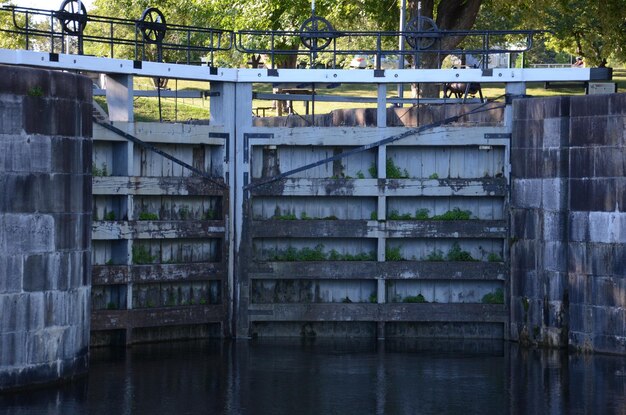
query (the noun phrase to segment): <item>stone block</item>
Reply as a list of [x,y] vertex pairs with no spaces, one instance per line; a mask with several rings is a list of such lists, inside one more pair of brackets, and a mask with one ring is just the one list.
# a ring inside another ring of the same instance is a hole
[[[93,123],[92,119],[93,109],[92,104],[90,100],[81,104],[80,105],[81,116],[80,121],[80,129],[76,132],[85,138],[91,138],[93,135]],[[90,158],[85,160],[91,160]]]
[[570,306],[573,304],[579,304],[579,305],[588,303],[592,298],[590,277],[585,274],[570,273],[568,275],[568,285]]
[[567,149],[560,148],[544,149],[542,155],[543,161],[540,167],[541,169],[541,176],[548,178],[567,177],[569,173],[569,153]]
[[571,118],[570,142],[570,146],[575,147],[596,146],[613,145],[614,137],[607,137],[607,133],[609,117],[605,116],[595,116],[593,117],[575,117]]
[[517,240],[511,247],[510,253],[511,259],[511,266],[513,269],[524,270],[534,270],[536,266],[536,255],[538,244],[535,240]]
[[590,212],[589,217],[589,241],[601,243],[626,243],[626,213],[618,212]]
[[542,179],[542,206],[545,211],[561,211],[566,208],[567,200],[567,179],[557,178],[555,179]]
[[83,224],[83,215],[77,214],[55,214],[55,223],[54,221],[55,229],[55,245],[58,250],[72,250],[77,248],[83,246],[82,237],[84,233],[82,228]]
[[[3,96],[2,100],[0,100],[0,130],[3,135],[14,134],[19,135],[22,130],[22,107],[21,98],[14,96]],[[1,169],[1,163],[0,165],[0,171]]]
[[531,178],[542,177],[542,167],[539,162],[542,156],[541,151],[535,148],[522,148],[518,149],[512,150],[511,155],[511,173],[514,178]]
[[570,104],[571,117],[581,117],[590,116],[588,117],[606,115],[609,113],[609,101],[605,95],[587,95],[583,96],[571,97]]
[[566,213],[562,212],[554,212],[544,211],[542,217],[543,215],[543,226],[542,233],[544,241],[565,241],[565,236],[567,232],[567,228]]
[[569,237],[570,241],[589,241],[589,212],[583,211],[576,211],[574,212],[569,212],[568,219],[569,217]]
[[544,147],[543,146],[544,124],[543,119],[534,119],[530,120],[524,120],[523,124],[518,126],[514,122],[513,126],[514,132],[519,128],[519,137],[515,144],[522,148],[535,149]]
[[58,264],[55,270],[51,270],[50,261],[51,254],[39,254],[35,255],[26,256],[24,263],[24,270],[23,283],[24,291],[42,291],[46,288],[48,276],[58,276]]
[[0,76],[0,91],[5,94],[25,95],[32,94],[35,88],[42,91],[44,96],[48,96],[50,89],[50,71],[28,68],[23,66],[17,67],[5,67],[2,68],[2,76]]
[[514,179],[512,183],[512,189],[511,206],[514,208],[537,208],[541,207],[542,189],[542,184],[540,179]]
[[594,152],[592,147],[570,147],[569,162],[569,177],[576,178],[589,178],[593,177],[594,165]]
[[78,99],[78,83],[80,78],[72,75],[72,74],[55,71],[51,71],[50,76],[50,89],[49,96],[57,98],[67,98]]
[[57,99],[55,103],[56,119],[56,128],[53,132],[53,134],[67,137],[78,136],[83,132],[81,131],[82,127],[79,117],[82,113],[79,105],[75,99]]
[[568,272],[573,273],[587,274],[591,273],[591,269],[590,260],[587,255],[587,246],[585,242],[570,242],[568,245]]
[[27,333],[22,331],[23,332],[13,332],[9,333],[5,332],[0,332],[0,367],[11,367],[20,366],[26,364]]
[[10,256],[0,253],[0,294],[22,292],[23,259],[21,255],[14,255]]
[[28,298],[28,302],[27,315],[26,320],[28,321],[28,325],[29,331],[36,331],[44,329],[44,292],[37,292],[35,293],[29,293]]
[[591,300],[592,304],[601,307],[618,307],[618,304],[625,302],[619,299],[624,294],[619,292],[618,280],[608,277],[593,277],[590,279],[592,298]]
[[84,174],[84,165],[91,165],[91,159],[84,159],[83,156],[82,145],[84,140],[68,138],[52,137],[50,141],[51,143],[51,147],[52,171],[56,173],[63,173]]
[[521,239],[534,239],[536,234],[536,211],[528,209],[511,209],[511,219],[510,223],[511,231],[511,238],[516,240]]
[[567,124],[564,122],[564,118],[547,118],[543,120],[543,140],[542,145],[544,150],[554,148],[560,148],[564,145],[562,135],[568,132]]
[[604,179],[600,180],[590,179],[570,179],[570,209],[577,211],[614,211],[616,204],[616,179]]
[[559,241],[545,241],[543,245],[543,269],[547,271],[564,272],[567,270],[567,244]]
[[68,313],[71,305],[68,300],[69,298],[68,292],[48,291],[44,293],[44,302],[45,316],[44,321],[45,327],[62,326],[68,325]]
[[4,214],[4,231],[7,243],[6,251],[10,255],[26,253],[37,253],[50,252],[55,249],[55,224],[52,216],[40,214]]
[[626,124],[626,119],[621,115],[619,116],[609,116],[607,119],[605,135],[602,139],[602,141],[606,146],[621,147],[623,148],[626,144],[625,134]]
[[614,253],[612,260],[612,275],[616,277],[622,278],[626,278],[626,244],[617,244],[613,246]]
[[588,249],[587,256],[591,261],[591,274],[595,276],[608,276],[612,274],[613,266],[612,267],[614,251],[612,244],[595,243],[591,244],[588,244],[587,249]]
[[558,272],[546,271],[544,274],[544,279],[546,287],[546,292],[550,300],[556,300],[564,302],[565,300],[565,294],[568,289],[569,283],[569,275],[565,272]]
[[616,94],[611,94],[605,97],[608,101],[608,114],[613,115],[619,115],[625,113],[626,105],[626,94],[622,93],[614,93]]
[[624,147],[595,147],[593,153],[594,158],[593,163],[594,168],[593,173],[593,177],[620,177],[625,175],[626,169],[626,152],[624,151]]
[[84,161],[82,165],[82,171],[75,173],[80,173],[91,176],[92,172],[92,164],[93,142],[91,139],[83,139],[81,147],[82,149],[82,160]]

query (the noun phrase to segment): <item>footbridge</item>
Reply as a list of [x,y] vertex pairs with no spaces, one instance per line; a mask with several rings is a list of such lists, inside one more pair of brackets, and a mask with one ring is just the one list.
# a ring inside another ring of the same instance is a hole
[[[490,55],[530,49],[535,31],[449,32],[438,29],[431,20],[419,16],[399,32],[336,31],[330,22],[314,14],[292,32],[238,31],[173,25],[157,8],[148,8],[136,21],[89,15],[80,2],[66,0],[59,11],[6,7],[0,11],[11,15],[16,27],[8,29],[22,49],[0,49],[0,63],[24,69],[28,95],[41,96],[52,108],[63,87],[50,81],[50,70],[86,75],[95,81],[93,94],[106,96],[105,110],[93,118],[92,147],[83,147],[91,178],[91,221],[81,222],[90,233],[90,260],[82,263],[90,275],[91,345],[209,336],[368,336],[382,338],[397,336],[515,338],[511,328],[512,296],[510,249],[514,237],[510,222],[512,134],[525,114],[514,114],[515,101],[527,97],[527,82],[598,82],[612,79],[607,68],[509,68],[489,66]],[[133,103],[145,92],[133,88],[140,77],[156,81],[151,93],[159,102],[177,92],[163,89],[162,79],[201,81],[208,104],[206,119],[183,122],[136,122]],[[292,100],[310,103],[309,114],[274,117],[257,117],[259,102]],[[265,58],[265,67],[245,68],[218,66],[217,54],[233,51]],[[423,68],[434,55],[438,65],[446,55],[481,57],[479,67]],[[356,54],[372,56],[372,69],[345,70],[340,62]],[[475,38],[478,46],[444,51],[440,45],[447,36]],[[303,58],[304,69],[278,68],[280,56]],[[278,36],[297,39],[295,48],[283,50],[273,47]],[[352,84],[372,92],[367,97],[336,92]],[[349,46],[351,38],[370,38],[372,47],[356,50]],[[469,93],[498,87],[503,93],[483,99]],[[451,97],[441,93],[451,84],[458,84],[461,94]],[[385,56],[396,55],[399,68],[383,67]],[[409,88],[437,92],[408,97]],[[320,111],[321,103],[335,102],[338,109]],[[3,90],[11,91],[10,78],[2,77]],[[29,295],[20,289],[0,296]],[[39,15],[47,25],[33,23]],[[49,123],[44,117],[31,122]]]

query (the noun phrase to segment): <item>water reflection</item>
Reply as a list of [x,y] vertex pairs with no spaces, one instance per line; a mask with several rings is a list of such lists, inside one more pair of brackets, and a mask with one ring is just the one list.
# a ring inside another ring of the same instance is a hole
[[93,350],[90,375],[70,384],[20,393],[0,395],[0,414],[311,414],[626,414],[626,358],[610,356],[572,356],[554,351],[523,350],[512,344],[495,341],[434,341],[416,340],[389,341],[312,339],[308,340],[265,340],[232,342],[204,341],[137,346],[129,350]]

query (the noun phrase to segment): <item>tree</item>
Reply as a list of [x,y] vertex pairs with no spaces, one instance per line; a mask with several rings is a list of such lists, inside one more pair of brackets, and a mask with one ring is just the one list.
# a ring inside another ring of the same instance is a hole
[[[462,30],[468,30],[473,27],[477,18],[483,0],[409,0],[407,5],[409,11],[409,15],[413,18],[418,15],[418,5],[420,15],[434,20],[439,30],[449,30],[453,31]],[[421,61],[423,67],[430,68],[434,68],[439,67],[446,55],[430,54],[426,53],[423,57]],[[454,49],[463,41],[463,37],[459,36],[447,36],[442,38],[440,44],[438,45],[440,49],[447,50]]]
[[601,2],[591,2],[584,0],[536,0],[514,1],[485,0],[486,9],[509,25],[510,29],[541,29],[549,31],[547,35],[547,46],[559,52],[566,52],[584,57],[588,65],[597,66],[605,66],[610,58],[622,61],[626,60],[626,51],[624,47],[626,40],[625,23],[623,12],[626,8],[626,0],[605,0]]

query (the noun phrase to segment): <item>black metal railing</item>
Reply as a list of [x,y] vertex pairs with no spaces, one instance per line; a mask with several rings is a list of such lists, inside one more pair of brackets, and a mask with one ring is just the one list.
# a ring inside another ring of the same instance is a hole
[[[408,22],[406,31],[352,31],[336,30],[326,19],[314,15],[304,21],[299,30],[287,31],[245,30],[235,31],[166,23],[165,16],[156,8],[147,8],[137,20],[89,15],[78,0],[65,0],[59,11],[10,6],[2,6],[0,12],[12,13],[13,27],[1,29],[16,36],[25,50],[45,50],[52,53],[73,53],[112,57],[131,58],[135,60],[215,65],[215,52],[231,53],[235,50],[245,54],[263,56],[265,65],[271,68],[277,67],[282,60],[291,58],[305,63],[299,67],[313,67],[342,68],[347,66],[347,60],[355,55],[366,55],[374,69],[409,66],[419,68],[428,59],[429,67],[438,66],[446,55],[474,56],[479,67],[487,68],[490,54],[519,53],[530,50],[533,45],[533,37],[542,32],[534,30],[485,31],[457,31],[439,30],[433,20],[420,16]],[[459,44],[463,47],[448,48],[448,44]],[[406,47],[398,47],[399,38]]]

